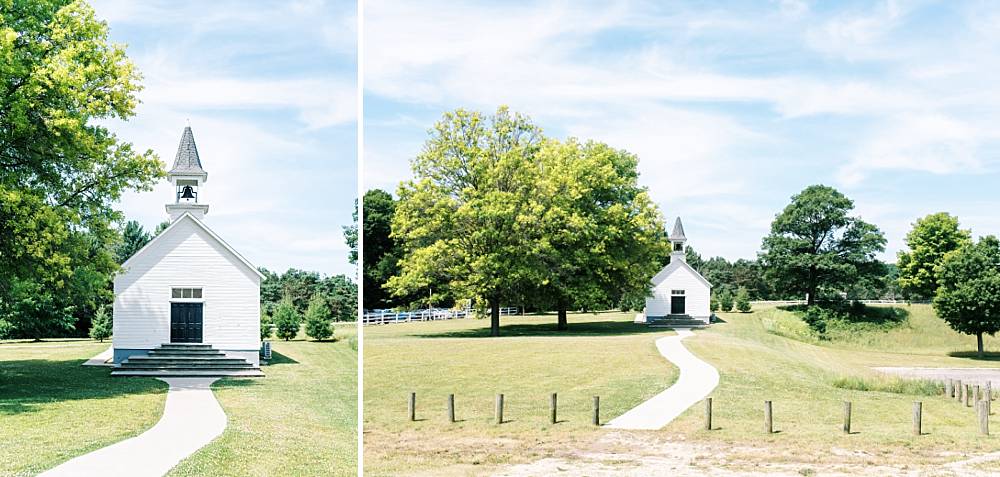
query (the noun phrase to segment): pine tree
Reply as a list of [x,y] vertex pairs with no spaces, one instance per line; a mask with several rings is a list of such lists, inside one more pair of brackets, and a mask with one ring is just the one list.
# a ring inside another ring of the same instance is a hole
[[273,322],[270,316],[266,314],[265,310],[262,307],[260,317],[260,337],[261,341],[271,338],[274,332],[273,327]]
[[733,297],[731,293],[728,289],[723,289],[719,296],[719,303],[721,311],[726,312],[731,312],[733,309]]
[[103,342],[103,340],[111,337],[113,327],[111,315],[106,312],[104,306],[99,306],[95,315],[92,320],[92,325],[89,334],[90,338]]
[[712,292],[710,298],[710,309],[712,312],[716,312],[720,310],[719,300],[717,294],[714,292]]
[[751,311],[751,307],[749,295],[748,290],[744,287],[740,287],[737,292],[735,299],[735,306],[738,311],[742,313],[747,313]]
[[276,328],[276,336],[280,339],[287,341],[296,337],[298,333],[301,323],[301,318],[290,298],[286,297],[278,304],[273,317]]
[[310,300],[305,316],[305,331],[307,336],[320,341],[328,339],[333,336],[332,317],[329,306],[327,304],[325,299],[319,294],[314,294]]

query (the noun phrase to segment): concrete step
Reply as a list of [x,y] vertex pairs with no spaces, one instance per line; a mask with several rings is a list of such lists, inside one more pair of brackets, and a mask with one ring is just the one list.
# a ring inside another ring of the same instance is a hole
[[192,356],[188,355],[182,356],[161,356],[163,355],[149,356],[137,355],[129,358],[124,362],[167,362],[210,363],[243,362],[247,362],[242,358],[231,358],[224,355],[214,356]]
[[162,377],[263,377],[264,373],[257,369],[225,370],[201,370],[153,369],[148,370],[144,369],[139,370],[125,369],[118,368],[111,372],[112,376]]
[[212,345],[208,344],[198,343],[165,343],[160,345],[159,349],[212,349]]
[[224,354],[221,351],[212,349],[204,350],[200,349],[190,350],[168,349],[166,350],[157,348],[149,351],[149,356],[220,356]]
[[249,363],[245,362],[241,364],[203,365],[179,364],[127,364],[123,363],[118,369],[136,370],[143,369],[149,369],[204,370],[228,370],[251,369],[256,369]]

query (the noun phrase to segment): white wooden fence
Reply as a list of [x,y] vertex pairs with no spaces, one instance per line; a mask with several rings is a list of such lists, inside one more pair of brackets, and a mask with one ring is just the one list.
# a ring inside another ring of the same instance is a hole
[[[397,312],[390,310],[382,310],[366,311],[362,316],[362,325],[377,325],[421,321],[431,321],[440,320],[461,319],[473,316],[475,312],[470,309],[462,309],[458,310],[446,309],[422,309],[424,310],[403,311]],[[519,310],[517,307],[504,307],[499,310],[501,316],[506,316],[518,314]]]
[[[931,301],[921,300],[897,300],[889,299],[887,300],[849,300],[852,301],[858,301],[864,304],[927,304]],[[759,300],[757,301],[751,301],[752,304],[759,305],[791,305],[806,304],[807,300]]]

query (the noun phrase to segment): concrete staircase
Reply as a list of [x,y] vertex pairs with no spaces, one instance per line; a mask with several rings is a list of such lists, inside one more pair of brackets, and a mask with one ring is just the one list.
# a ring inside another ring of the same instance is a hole
[[137,355],[129,357],[111,372],[111,376],[195,377],[245,376],[249,377],[264,376],[261,371],[243,358],[231,358],[208,344],[193,344],[169,343],[149,351],[148,355]]
[[695,319],[688,315],[668,315],[661,317],[651,317],[647,318],[647,326],[652,327],[677,328],[699,328],[709,326],[704,321]]

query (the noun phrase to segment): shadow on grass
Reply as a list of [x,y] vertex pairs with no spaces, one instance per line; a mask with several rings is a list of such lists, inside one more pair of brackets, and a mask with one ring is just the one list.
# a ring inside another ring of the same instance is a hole
[[271,360],[268,362],[268,366],[280,365],[287,364],[299,364],[299,362],[289,357],[278,352],[272,350]]
[[[500,337],[547,336],[557,337],[562,336],[598,336],[661,333],[670,328],[651,328],[646,325],[623,321],[600,321],[578,322],[569,321],[567,330],[560,331],[556,329],[555,319],[551,322],[505,325],[501,321]],[[489,320],[484,320],[484,324],[480,328],[434,333],[414,335],[419,338],[490,338]]]
[[948,356],[957,358],[968,359],[976,361],[1000,361],[1000,352],[984,352],[982,357],[975,351],[954,351],[948,353]]
[[266,383],[262,381],[267,379],[268,369],[275,370],[275,366],[294,364],[299,364],[299,362],[287,356],[272,350],[272,358],[267,365],[262,364],[261,369],[265,375],[263,378],[259,377],[224,377],[212,384],[212,389],[227,388],[242,388],[260,385]]
[[151,394],[165,393],[168,387],[166,383],[152,378],[131,378],[111,377],[108,367],[81,367],[82,360],[46,360],[32,359],[0,361],[0,416],[38,411],[39,405],[61,401],[102,399],[134,394]]

